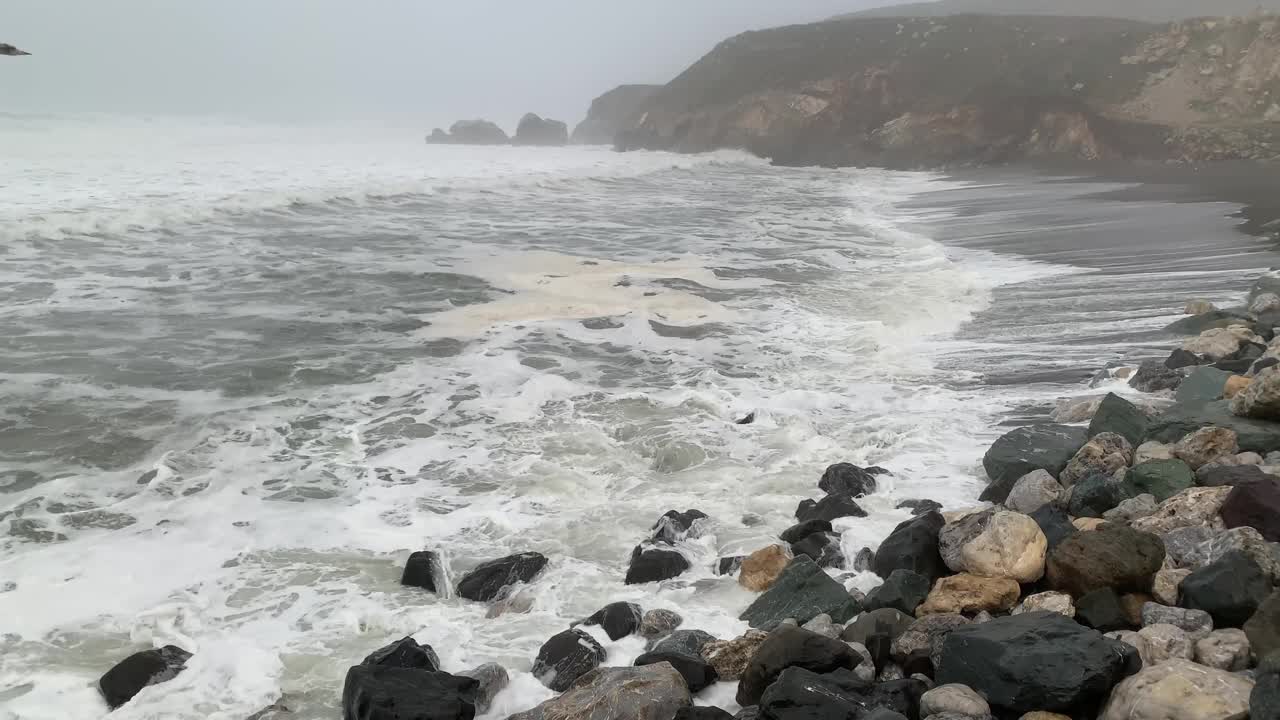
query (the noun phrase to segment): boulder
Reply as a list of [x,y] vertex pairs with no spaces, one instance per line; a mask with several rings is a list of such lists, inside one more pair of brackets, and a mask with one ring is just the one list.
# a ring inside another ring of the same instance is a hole
[[509,685],[510,679],[507,670],[502,666],[496,663],[488,663],[470,670],[458,673],[459,677],[474,679],[477,684],[475,696],[475,708],[477,714],[482,714],[487,712],[497,694]]
[[1034,582],[1043,575],[1045,554],[1048,546],[1047,539],[1033,518],[1019,513],[1003,511],[987,511],[972,515],[942,528],[939,534],[940,552],[945,563],[953,571],[988,577],[1008,577],[1020,582]]
[[1260,466],[1253,464],[1226,465],[1217,463],[1210,463],[1197,470],[1195,474],[1197,484],[1203,487],[1232,487],[1256,481],[1275,481],[1280,479],[1267,473]]
[[1162,537],[1166,550],[1166,567],[1191,567],[1195,569],[1210,561],[1206,560],[1197,563],[1201,550],[1201,546],[1213,539],[1222,532],[1206,526],[1195,526],[1172,530]]
[[859,573],[866,572],[872,572],[873,570],[875,555],[873,551],[867,547],[863,547],[854,558],[852,570]]
[[1206,636],[1213,630],[1213,620],[1207,612],[1200,610],[1164,606],[1153,603],[1147,603],[1142,610],[1143,627],[1162,624],[1172,625],[1186,631],[1194,641]]
[[624,584],[642,584],[661,581],[679,576],[690,568],[690,563],[684,555],[668,546],[651,546],[639,545],[633,550]]
[[1110,476],[1131,464],[1133,457],[1133,447],[1123,436],[1113,433],[1103,433],[1092,438],[1074,455],[1058,478],[1064,487],[1069,488],[1085,478],[1100,474]]
[[1230,488],[1203,488],[1197,487],[1183,491],[1161,503],[1156,512],[1149,516],[1136,520],[1131,524],[1134,530],[1163,535],[1176,529],[1188,527],[1209,526],[1214,523],[1227,496],[1231,492]]
[[678,651],[700,655],[702,649],[709,643],[716,640],[714,636],[702,630],[690,629],[675,630],[664,638],[650,641],[646,644],[646,651]]
[[555,635],[540,647],[534,662],[531,672],[543,685],[556,692],[564,692],[578,679],[601,665],[607,657],[605,649],[589,635],[581,630],[571,629]]
[[1179,347],[1173,350],[1164,362],[1164,367],[1174,370],[1182,368],[1198,366],[1207,363],[1208,359],[1184,350]]
[[1170,460],[1175,459],[1172,453],[1173,445],[1152,441],[1142,443],[1135,449],[1134,464],[1136,466],[1154,460]]
[[563,122],[549,119],[544,119],[533,113],[528,113],[521,118],[518,125],[516,134],[512,141],[514,145],[533,146],[563,146],[569,143],[569,133],[567,125]]
[[567,692],[546,702],[532,710],[511,716],[508,720],[592,720],[605,717],[611,720],[671,720],[679,709],[691,706],[692,699],[682,676],[667,663],[627,668],[611,667],[599,668],[579,678]]
[[829,495],[819,500],[805,500],[799,503],[795,512],[795,516],[798,521],[803,522],[814,520],[824,520],[829,521],[846,517],[866,517],[867,514],[850,495]]
[[831,532],[820,532],[811,535],[791,545],[791,551],[794,556],[804,555],[812,559],[822,567],[842,567],[845,561],[839,535]]
[[819,482],[819,488],[829,494],[857,497],[872,494],[877,488],[875,475],[860,467],[847,463],[839,463],[830,466],[825,470]]
[[1115,688],[1099,720],[1232,720],[1247,717],[1249,710],[1249,696],[1254,682],[1242,677],[1180,659],[1148,667],[1122,682]]
[[846,641],[866,646],[869,638],[872,634],[879,633],[886,635],[891,642],[901,635],[915,622],[915,618],[894,608],[879,608],[862,613],[851,623],[846,627],[841,638]]
[[962,716],[975,717],[985,717],[991,714],[991,707],[984,698],[968,686],[960,684],[947,684],[937,686],[925,693],[920,700],[920,717],[925,718],[944,713],[951,713]]
[[470,720],[476,713],[480,683],[474,678],[418,669],[383,665],[357,665],[348,669],[342,693],[343,720],[398,720],[402,718],[412,718],[420,720]]
[[1230,628],[1215,631],[1195,642],[1194,658],[1197,663],[1228,672],[1236,672],[1245,670],[1250,666],[1251,646],[1245,631],[1238,629]]
[[884,718],[886,710],[902,717],[915,718],[919,713],[919,700],[927,688],[924,682],[913,679],[896,680],[869,687],[866,682],[848,670],[839,670],[829,673],[820,673],[793,666],[782,672],[774,683],[763,693],[760,703],[760,716],[769,720],[801,720],[807,718],[858,718],[868,720]]
[[411,637],[407,637],[389,644],[373,652],[362,661],[361,665],[394,667],[415,669],[433,672],[441,670],[441,664],[438,656],[430,645],[421,645]]
[[457,585],[457,595],[469,600],[485,602],[493,600],[509,587],[518,583],[528,583],[540,574],[547,565],[547,558],[540,553],[527,552],[509,556],[480,564],[464,576]]
[[1096,474],[1080,480],[1072,489],[1067,507],[1069,514],[1078,518],[1102,518],[1106,513],[1133,496],[1132,489],[1126,483],[1116,480],[1109,474]]
[[1260,674],[1250,695],[1250,717],[1254,720],[1273,720],[1280,717],[1280,673],[1274,672]]
[[1122,676],[1126,662],[1115,642],[1056,613],[1038,612],[998,618],[986,623],[960,627],[951,632],[945,640],[936,679],[940,684],[961,683],[983,694],[991,705],[1007,712],[1027,712],[1035,710],[1068,711],[1086,708],[1099,702]]
[[1257,657],[1262,658],[1280,650],[1280,590],[1270,594],[1250,619],[1242,626]]
[[829,673],[839,669],[853,670],[862,659],[844,642],[826,637],[794,626],[784,625],[779,627],[760,645],[755,654],[749,661],[739,683],[736,698],[738,704],[745,707],[758,704],[766,689],[788,668],[801,668],[820,674]]
[[601,626],[611,640],[619,640],[632,634],[639,630],[643,614],[642,608],[638,604],[627,602],[615,602],[606,606],[582,621],[581,625],[592,626]]
[[1192,300],[1187,302],[1184,308],[1184,314],[1191,315],[1197,315],[1215,311],[1217,308],[1213,303],[1207,300],[1200,299],[1198,300]]
[[1019,583],[1007,577],[983,577],[966,574],[961,574],[939,579],[923,604],[915,611],[918,616],[941,614],[972,613],[983,611],[1002,612],[1013,608],[1021,594]]
[[1075,619],[1083,625],[1105,633],[1129,628],[1131,624],[1123,607],[1119,595],[1109,587],[1094,590],[1080,597],[1077,602]]
[[945,522],[940,513],[932,512],[899,524],[880,545],[875,554],[873,565],[874,572],[881,577],[888,577],[896,569],[910,570],[928,578],[931,583],[947,571],[939,552],[939,533]]
[[443,567],[439,554],[433,551],[419,551],[411,554],[404,569],[401,580],[401,585],[421,588],[433,593],[439,593],[441,588],[447,587],[444,577]]
[[[449,144],[478,145],[504,145],[509,144],[510,140],[506,133],[494,123],[484,120],[460,120],[451,126],[447,136]],[[433,133],[433,137],[438,143],[441,139]]]
[[1044,506],[1056,502],[1062,495],[1064,490],[1054,477],[1044,470],[1036,470],[1019,479],[1014,485],[1004,504],[1011,510],[1029,515]]
[[1251,299],[1248,309],[1250,314],[1259,315],[1269,312],[1280,310],[1280,295],[1273,293],[1263,293]]
[[672,611],[663,609],[655,609],[647,612],[643,615],[639,629],[641,636],[648,638],[656,638],[668,635],[682,624],[683,618],[678,614]]
[[1050,587],[1079,597],[1091,591],[1103,588],[1111,588],[1119,592],[1132,591],[1146,592],[1150,589],[1152,577],[1161,567],[1165,558],[1163,543],[1157,536],[1121,526],[1109,526],[1092,532],[1074,534],[1062,542],[1049,553],[1047,564],[1047,579]]
[[1051,591],[1047,591],[1031,595],[1027,597],[1013,609],[1011,614],[1021,614],[1025,612],[1039,612],[1043,611],[1054,612],[1069,617],[1075,617],[1076,609],[1072,597],[1068,594]]
[[802,624],[822,613],[828,614],[837,622],[845,622],[859,611],[858,604],[842,585],[834,580],[809,558],[802,556],[793,560],[778,578],[774,585],[757,598],[739,617],[754,628],[771,629],[789,617]]
[[1229,310],[1216,310],[1206,313],[1199,314],[1176,321],[1165,328],[1167,332],[1184,335],[1199,335],[1207,330],[1245,323],[1249,323],[1250,319],[1244,314]]
[[923,617],[914,622],[891,643],[891,656],[894,661],[903,667],[920,665],[923,661],[930,673],[937,666],[940,660],[946,638],[956,629],[970,625],[971,621],[959,614],[942,614]]
[[1089,425],[1088,437],[1092,438],[1100,434],[1109,433],[1117,434],[1123,437],[1133,446],[1139,445],[1145,437],[1149,420],[1146,413],[1130,402],[1113,393],[1109,393],[1101,402]]
[[1180,585],[1180,605],[1186,608],[1202,610],[1209,613],[1217,627],[1240,627],[1249,620],[1267,598],[1271,590],[1271,581],[1252,558],[1240,551],[1232,551],[1216,561],[1192,572]]
[[1053,548],[1078,531],[1063,508],[1047,505],[1029,515],[1037,524],[1046,537],[1048,548]]
[[1242,343],[1253,337],[1252,332],[1242,327],[1226,327],[1205,330],[1196,337],[1185,341],[1182,346],[1182,350],[1216,361],[1221,360],[1238,352]]
[[721,681],[736,681],[742,676],[750,660],[754,656],[758,649],[769,636],[767,632],[751,629],[741,636],[732,640],[713,640],[702,647],[701,655],[712,667]]
[[586,118],[575,128],[570,141],[579,145],[613,145],[620,131],[630,128],[649,100],[662,87],[655,85],[622,85],[611,90],[593,100]]
[[[1252,392],[1258,384],[1255,380],[1249,391],[1239,395],[1232,401],[1218,401],[1200,405],[1176,404],[1152,422],[1148,429],[1147,439],[1168,443],[1173,443],[1202,428],[1212,426],[1236,431],[1239,450],[1264,454],[1280,449],[1280,423],[1233,414],[1232,407]],[[1277,382],[1280,382],[1280,370],[1273,368]]]
[[892,608],[914,616],[918,607],[930,593],[930,580],[909,570],[897,569],[879,586],[868,593],[864,605],[865,610],[875,610],[883,608]]
[[1280,542],[1280,479],[1270,479],[1238,485],[1231,489],[1220,509],[1220,514],[1227,528],[1254,527],[1268,542]]
[[1180,459],[1150,461],[1135,466],[1127,471],[1125,481],[1130,496],[1152,494],[1157,502],[1162,502],[1182,491],[1196,486],[1196,476],[1189,465]]
[[895,509],[909,509],[913,517],[917,517],[937,511],[941,511],[942,505],[935,501],[927,499],[909,499],[900,501],[895,505]]
[[683,512],[672,510],[665,513],[655,524],[651,530],[650,540],[655,543],[672,545],[683,540],[700,537],[702,529],[709,520],[707,515],[696,509],[690,509]]
[[713,666],[702,657],[698,651],[692,651],[686,647],[674,645],[660,646],[637,657],[633,664],[638,667],[663,663],[669,664],[679,672],[691,693],[697,693],[714,683],[718,678]]
[[1157,392],[1167,390],[1175,390],[1183,380],[1183,375],[1176,370],[1169,368],[1157,361],[1146,361],[1141,364],[1138,369],[1129,380],[1129,386],[1141,392]]
[[1018,479],[1037,469],[1042,469],[1057,477],[1087,440],[1086,429],[1063,425],[1036,425],[1016,429],[999,438],[985,454],[983,464],[991,483],[987,493],[993,492],[1000,497],[984,495],[983,499],[993,502],[1003,502],[1012,486]]
[[1148,494],[1141,494],[1123,501],[1114,508],[1103,513],[1103,519],[1108,522],[1127,524],[1134,520],[1154,514],[1159,509],[1155,496]]
[[1223,391],[1223,398],[1230,400],[1246,390],[1252,382],[1252,378],[1240,375],[1232,375],[1226,382]]
[[779,545],[772,545],[753,552],[743,561],[738,578],[739,585],[754,592],[762,592],[771,588],[793,558],[791,550],[787,547]]
[[181,673],[192,654],[177,646],[168,645],[132,654],[107,671],[98,681],[98,687],[109,708],[114,710],[128,702],[145,687],[169,681]]
[[1187,632],[1173,625],[1163,624],[1145,626],[1137,633],[1142,640],[1141,655],[1145,667],[1173,660],[1192,660],[1194,656],[1194,645]]
[[797,542],[815,533],[828,532],[832,532],[833,528],[829,520],[816,519],[804,522],[794,525],[781,533],[778,538],[789,544]]
[[743,562],[747,558],[744,556],[728,556],[718,558],[714,566],[713,571],[717,576],[729,576],[736,575],[739,571]]
[[[1250,527],[1242,527],[1223,531],[1213,531],[1205,530],[1205,538],[1189,550],[1176,557],[1178,566],[1193,569],[1199,569],[1220,559],[1231,552],[1242,552],[1256,563],[1268,580],[1273,583],[1280,578],[1280,558],[1277,554],[1275,546],[1265,540],[1258,531]],[[1171,558],[1176,556],[1170,553]]]
[[1152,586],[1152,595],[1157,602],[1164,605],[1177,605],[1180,585],[1183,580],[1192,573],[1190,569],[1162,569],[1154,576]]
[[833,639],[840,638],[844,629],[843,625],[834,623],[828,614],[820,614],[802,626],[802,628]]
[[1239,451],[1236,432],[1227,428],[1204,427],[1188,435],[1175,444],[1173,451],[1175,457],[1185,462],[1194,470],[1208,463],[1218,461],[1225,457],[1236,455]]

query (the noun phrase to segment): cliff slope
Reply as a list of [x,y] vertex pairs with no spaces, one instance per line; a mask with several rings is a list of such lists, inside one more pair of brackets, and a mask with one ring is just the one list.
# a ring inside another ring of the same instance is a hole
[[1280,0],[1074,0],[1070,3],[1059,0],[940,0],[935,2],[918,2],[882,7],[842,16],[838,19],[865,17],[941,17],[962,14],[1035,15],[1121,18],[1154,22],[1168,22],[1211,15],[1220,16],[1247,16],[1259,11],[1280,13]]
[[575,144],[611,144],[619,131],[625,128],[626,124],[661,86],[651,85],[622,85],[593,100],[586,118],[575,128],[570,141]]
[[1273,17],[1187,21],[1161,26],[1123,19],[967,15],[943,18],[858,18],[748,33],[728,40],[648,99],[616,139],[618,147],[697,151],[738,146],[783,163],[912,167],[1007,162],[1035,156],[1147,160],[1274,159],[1280,151],[1280,21]]

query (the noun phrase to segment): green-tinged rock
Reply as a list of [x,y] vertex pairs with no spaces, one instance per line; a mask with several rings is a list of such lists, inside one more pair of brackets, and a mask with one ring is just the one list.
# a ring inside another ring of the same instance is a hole
[[1136,466],[1127,471],[1125,485],[1129,488],[1131,496],[1146,494],[1152,494],[1159,503],[1186,489],[1195,486],[1196,478],[1190,467],[1179,459],[1149,461]]
[[1056,478],[1063,470],[1088,439],[1084,428],[1061,425],[1044,424],[1017,428],[998,439],[984,456],[983,464],[991,483],[981,499],[1002,504],[1017,480],[1037,469],[1044,469]]
[[800,556],[791,562],[768,591],[759,596],[739,617],[755,628],[772,629],[785,619],[792,618],[802,625],[820,614],[829,614],[834,622],[843,623],[855,616],[860,610],[859,605],[843,586],[829,576],[807,556]]
[[1148,419],[1145,413],[1135,405],[1111,392],[1103,399],[1089,426],[1088,433],[1089,438],[1108,432],[1119,434],[1136,447],[1141,443],[1147,432]]
[[1176,401],[1181,404],[1202,404],[1223,399],[1225,386],[1232,373],[1207,366],[1198,367],[1191,372],[1179,387],[1175,394]]
[[1125,500],[1134,496],[1126,482],[1119,482],[1104,474],[1092,475],[1077,483],[1072,490],[1067,512],[1074,517],[1102,518],[1106,512],[1114,508]]
[[1216,401],[1201,405],[1177,403],[1149,425],[1146,440],[1167,443],[1176,443],[1188,435],[1204,427],[1213,426],[1230,429],[1237,433],[1239,448],[1241,452],[1256,452],[1263,455],[1280,449],[1280,422],[1276,422],[1239,417],[1230,412],[1229,401]]

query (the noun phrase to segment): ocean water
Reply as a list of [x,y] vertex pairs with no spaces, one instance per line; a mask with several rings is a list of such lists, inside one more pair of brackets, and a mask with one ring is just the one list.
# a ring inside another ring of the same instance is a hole
[[[1276,258],[1266,243],[1233,232],[1229,206],[1097,198],[1116,186],[1004,174],[963,177],[867,170],[779,169],[743,154],[616,154],[602,148],[537,149],[426,147],[415,130],[272,127],[150,119],[0,116],[0,532],[0,718],[80,720],[107,716],[94,683],[115,662],[140,649],[173,642],[196,654],[177,679],[146,689],[112,718],[245,718],[279,701],[299,720],[336,718],[344,671],[373,649],[409,634],[434,647],[450,672],[499,661],[513,678],[485,718],[503,718],[552,696],[528,671],[540,643],[613,600],[679,611],[687,626],[731,638],[746,628],[736,617],[753,596],[711,571],[713,560],[770,544],[831,462],[882,465],[895,473],[864,505],[871,517],[836,521],[848,556],[876,543],[910,513],[894,508],[901,499],[932,498],[950,509],[973,505],[982,485],[980,456],[1006,423],[1043,416],[1059,397],[1101,392],[1086,382],[1099,366],[1158,354],[1170,341],[1158,331],[1190,296],[1229,301]],[[412,550],[440,550],[454,579],[481,561],[532,549],[550,557],[550,567],[525,591],[531,609],[490,618],[485,605],[399,587],[400,568]],[[624,586],[628,555],[664,511],[692,507],[713,518],[706,534],[681,546],[694,570],[666,584]],[[644,648],[636,638],[608,644],[611,664],[629,664]],[[697,699],[732,710],[733,685],[720,684]],[[869,590],[876,577],[851,575],[846,585]]]

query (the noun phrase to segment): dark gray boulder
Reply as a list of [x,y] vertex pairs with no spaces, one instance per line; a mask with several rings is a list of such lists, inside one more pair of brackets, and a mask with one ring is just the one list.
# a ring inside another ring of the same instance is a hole
[[1204,404],[1222,399],[1226,382],[1233,374],[1216,368],[1203,366],[1195,368],[1178,387],[1175,397],[1177,403],[1187,405]]
[[671,510],[664,514],[655,524],[651,530],[650,540],[656,543],[674,544],[689,538],[700,537],[702,526],[710,518],[704,513],[695,509],[690,509],[683,512]]
[[479,682],[473,678],[409,668],[380,665],[356,665],[348,670],[343,688],[342,703],[344,720],[401,720],[408,717],[417,720],[471,720],[475,716]]
[[1048,552],[1046,567],[1046,581],[1051,588],[1080,597],[1094,590],[1111,587],[1118,593],[1149,592],[1152,578],[1161,568],[1165,558],[1164,544],[1158,536],[1124,527],[1109,524],[1097,530],[1072,534]]
[[1076,612],[1075,617],[1077,622],[1104,633],[1125,629],[1131,627],[1118,594],[1110,587],[1094,590],[1082,596],[1075,601]]
[[667,636],[650,641],[646,646],[646,651],[676,651],[699,654],[707,644],[716,640],[714,636],[702,630],[690,629],[683,629],[674,631]]
[[569,143],[569,133],[567,125],[563,122],[549,119],[545,119],[533,113],[527,113],[519,122],[515,136],[512,140],[512,144],[526,146],[563,146]]
[[1142,363],[1129,381],[1130,387],[1143,392],[1156,392],[1166,390],[1175,390],[1182,382],[1184,377],[1180,372],[1170,369],[1160,362],[1148,361]]
[[918,517],[936,511],[941,511],[943,506],[936,501],[928,499],[907,499],[899,502],[895,505],[895,509],[909,509],[914,517]]
[[846,643],[792,625],[783,625],[773,632],[758,648],[748,663],[739,683],[736,698],[739,705],[744,707],[758,704],[767,688],[788,668],[802,668],[820,674],[826,674],[840,669],[853,670],[863,659]]
[[406,637],[373,652],[364,659],[361,664],[414,669],[435,672],[441,669],[439,657],[430,645],[421,645],[411,637]]
[[173,679],[184,669],[192,654],[177,646],[169,645],[163,647],[142,651],[129,656],[107,671],[98,681],[99,690],[109,707],[113,710],[125,704],[144,688]]
[[1208,329],[1224,328],[1237,324],[1243,324],[1252,327],[1253,323],[1252,319],[1245,314],[1229,310],[1215,310],[1210,312],[1186,317],[1172,323],[1164,328],[1167,332],[1184,335],[1199,335]]
[[1195,472],[1195,480],[1197,485],[1204,487],[1214,487],[1235,486],[1258,481],[1280,481],[1280,477],[1273,476],[1263,471],[1258,465],[1220,465],[1213,462],[1203,466]]
[[508,672],[502,665],[495,663],[486,663],[470,670],[458,673],[459,676],[476,680],[475,706],[477,715],[487,712],[497,694],[509,685],[510,679]]
[[829,494],[847,495],[856,497],[873,493],[877,487],[875,475],[860,467],[847,463],[840,463],[829,466],[825,471],[819,482],[819,488]]
[[1127,658],[1114,641],[1059,614],[1050,612],[1031,612],[955,628],[944,642],[936,678],[939,684],[961,683],[982,694],[992,706],[1013,713],[1044,711],[1071,713],[1097,707],[1123,675]]
[[1029,515],[1035,521],[1047,538],[1048,546],[1050,550],[1072,535],[1079,531],[1071,521],[1066,511],[1054,504],[1046,504]]
[[925,577],[932,583],[938,578],[949,573],[939,551],[939,532],[946,523],[941,514],[935,511],[899,524],[881,544],[874,554],[873,571],[881,577],[888,578],[897,569],[909,570]]
[[732,556],[718,558],[714,567],[714,571],[717,576],[725,576],[734,575],[739,572],[747,556]]
[[1253,559],[1241,551],[1231,551],[1215,561],[1193,572],[1179,584],[1179,605],[1185,608],[1202,610],[1210,614],[1216,628],[1241,627],[1252,617],[1271,592],[1271,582]]
[[826,532],[818,532],[790,545],[793,556],[803,555],[812,559],[822,567],[843,567],[845,560],[840,542],[840,536],[834,533]]
[[1250,712],[1249,716],[1253,720],[1275,720],[1280,719],[1280,672],[1260,673],[1250,694],[1249,706]]
[[795,543],[815,533],[827,532],[831,532],[833,528],[829,520],[815,519],[794,525],[781,533],[779,538],[785,542],[790,543]]
[[1227,528],[1254,527],[1268,542],[1280,542],[1280,479],[1269,477],[1264,480],[1236,485],[1231,491],[1223,505],[1220,514]]
[[807,720],[847,718],[866,719],[876,710],[885,710],[907,718],[919,718],[920,698],[929,688],[922,680],[908,678],[872,685],[860,679],[851,671],[842,669],[827,673],[817,673],[805,668],[792,667],[783,671],[763,695],[760,704],[761,717],[767,720]]
[[480,564],[461,578],[457,587],[458,595],[469,600],[488,602],[499,596],[504,589],[517,583],[528,583],[540,574],[547,564],[547,558],[539,553],[528,552],[513,555]]
[[841,637],[845,641],[858,643],[866,646],[868,637],[876,633],[882,633],[888,636],[890,641],[895,640],[915,622],[915,618],[894,608],[887,607],[867,611],[858,616],[853,622],[847,625]]
[[564,692],[580,677],[600,666],[607,657],[606,651],[589,635],[581,630],[569,629],[554,636],[541,646],[535,659],[531,673],[544,685],[555,692]]
[[845,517],[866,517],[867,513],[858,504],[851,495],[828,495],[820,500],[805,500],[798,504],[795,514],[796,519],[801,522],[806,522],[814,520],[825,520],[829,522],[833,520]]
[[615,602],[606,606],[582,621],[581,625],[602,627],[610,639],[615,641],[633,634],[639,629],[643,614],[642,608],[638,604],[627,602]]
[[633,550],[624,584],[642,584],[670,579],[679,576],[690,568],[690,563],[684,555],[668,546],[646,546],[640,545]]
[[772,629],[788,617],[803,625],[823,613],[830,615],[835,622],[845,622],[857,614],[860,609],[858,602],[846,591],[844,587],[829,576],[810,558],[803,556],[796,558],[786,567],[773,586],[758,597],[741,615],[740,619],[748,622],[752,628]]
[[437,594],[440,589],[446,587],[442,562],[438,553],[431,551],[419,551],[411,554],[407,562],[402,575],[401,584],[405,586],[418,587]]
[[1035,470],[1044,469],[1056,478],[1080,449],[1087,441],[1087,431],[1083,428],[1061,425],[1045,424],[1018,428],[999,438],[985,454],[983,464],[991,483],[982,499],[1002,504],[1018,479]]
[[679,672],[691,692],[698,693],[718,680],[715,669],[697,652],[691,652],[685,647],[660,643],[659,646],[639,656],[634,662],[636,667],[666,662]]
[[1198,366],[1206,363],[1208,359],[1180,348],[1175,348],[1164,362],[1165,367],[1176,370],[1181,368]]
[[1249,620],[1244,624],[1243,628],[1250,642],[1251,648],[1257,657],[1263,658],[1273,654],[1280,653],[1280,590],[1271,593]]
[[865,610],[876,610],[884,608],[891,608],[912,615],[929,594],[932,584],[929,579],[909,570],[897,569],[879,586],[868,593],[864,605]]
[[1072,490],[1068,508],[1069,514],[1076,517],[1102,518],[1106,512],[1114,508],[1125,500],[1133,497],[1131,489],[1125,483],[1115,481],[1110,476],[1098,474],[1090,476],[1076,483]]
[[1234,430],[1237,434],[1240,452],[1256,452],[1263,455],[1280,449],[1280,423],[1239,417],[1230,412],[1229,401],[1222,400],[1200,405],[1175,404],[1152,422],[1148,429],[1147,440],[1171,444],[1204,427],[1214,426]]
[[1151,494],[1157,502],[1162,502],[1182,491],[1195,486],[1197,482],[1196,475],[1186,463],[1180,460],[1152,460],[1135,466],[1127,471],[1124,482],[1127,496],[1134,497],[1144,494]]
[[1103,433],[1113,433],[1123,436],[1132,446],[1137,447],[1142,441],[1146,434],[1148,419],[1144,412],[1128,401],[1113,393],[1109,393],[1101,402],[1089,426],[1087,436],[1091,438]]

